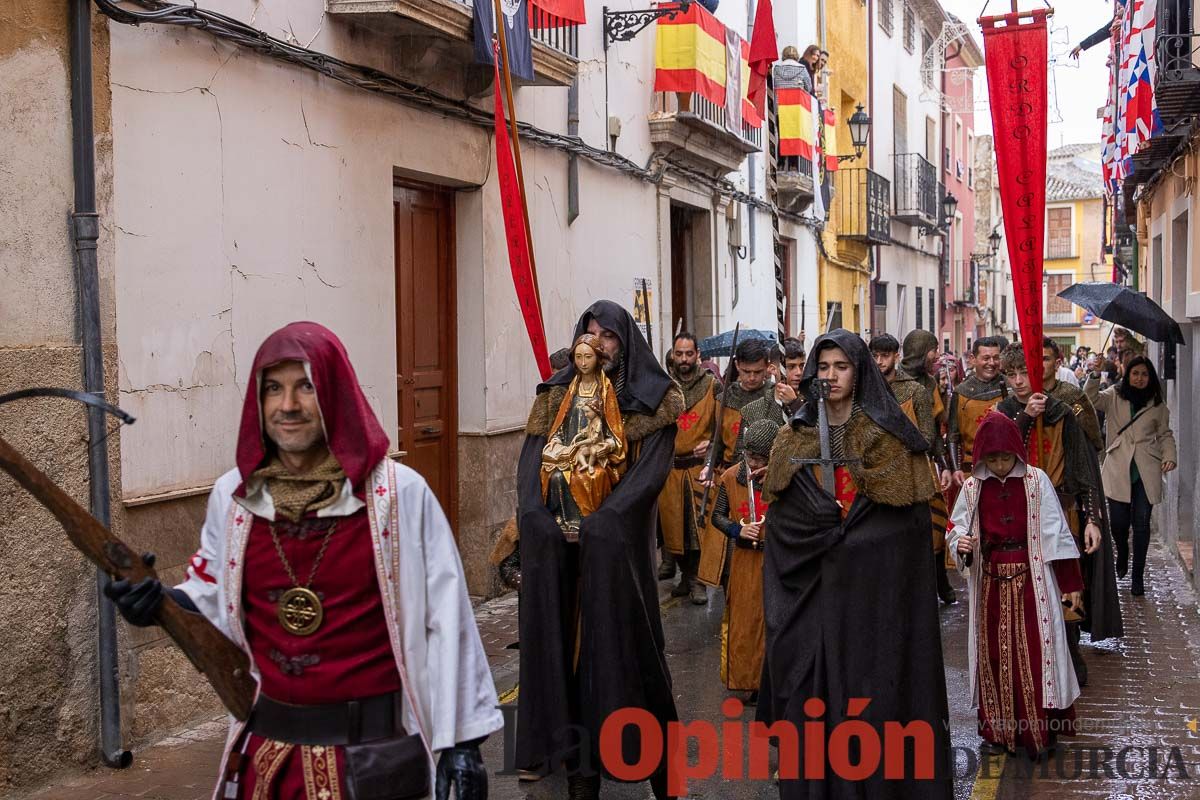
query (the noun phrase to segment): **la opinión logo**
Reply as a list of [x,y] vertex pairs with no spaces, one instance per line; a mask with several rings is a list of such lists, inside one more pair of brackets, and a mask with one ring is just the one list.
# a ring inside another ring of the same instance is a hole
[[[622,708],[609,715],[600,728],[599,755],[605,771],[616,780],[634,782],[647,780],[665,764],[668,790],[674,796],[686,796],[689,781],[709,778],[718,773],[725,780],[771,780],[770,751],[773,744],[778,749],[778,771],[780,780],[823,780],[831,774],[847,781],[864,781],[882,770],[884,779],[935,779],[936,739],[933,727],[927,721],[885,722],[881,731],[861,717],[870,705],[870,698],[850,698],[847,707],[847,719],[831,727],[822,719],[827,709],[825,701],[810,697],[802,707],[807,718],[799,728],[787,719],[771,723],[741,721],[745,705],[734,697],[724,701],[720,710],[727,719],[718,724],[705,720],[666,723],[666,727],[644,708]],[[590,772],[586,754],[592,753],[586,729],[572,725],[557,756],[564,762],[571,758],[584,772]],[[636,761],[627,761],[623,746],[629,728],[635,729],[641,742]],[[516,715],[506,709],[506,752],[513,753],[508,722]],[[697,753],[694,760],[687,755],[692,748]]]

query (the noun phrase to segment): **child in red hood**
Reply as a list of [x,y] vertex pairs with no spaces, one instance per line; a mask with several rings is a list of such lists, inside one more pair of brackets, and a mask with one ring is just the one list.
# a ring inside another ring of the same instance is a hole
[[967,573],[970,607],[969,660],[972,679],[972,706],[977,708],[980,733],[988,749],[1014,752],[1021,747],[1033,758],[1054,747],[1057,734],[1075,734],[1074,701],[1080,692],[1068,649],[1063,620],[1063,604],[1080,612],[1082,583],[1078,550],[1050,479],[1043,471],[1029,464],[1017,424],[995,411],[985,417],[974,440],[973,471],[958,497],[947,538],[961,570]]

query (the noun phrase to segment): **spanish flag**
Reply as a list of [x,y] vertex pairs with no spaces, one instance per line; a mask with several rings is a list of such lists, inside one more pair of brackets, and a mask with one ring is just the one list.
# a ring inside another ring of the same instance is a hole
[[726,31],[724,25],[698,3],[693,2],[686,13],[677,13],[674,18],[664,17],[657,22],[655,91],[695,93],[721,107],[725,107],[726,65]]
[[779,125],[779,156],[796,156],[812,161],[817,148],[814,139],[815,126],[813,116],[813,107],[819,107],[814,97],[805,90],[798,88],[779,88],[777,94]]
[[[538,29],[548,27],[558,27],[571,24],[582,25],[586,23],[585,5],[583,0],[531,0],[530,9],[531,27]],[[535,7],[544,13],[540,14],[535,13]]]
[[824,137],[825,169],[830,172],[838,170],[838,163],[836,137],[836,114],[832,108],[825,108],[824,113]]

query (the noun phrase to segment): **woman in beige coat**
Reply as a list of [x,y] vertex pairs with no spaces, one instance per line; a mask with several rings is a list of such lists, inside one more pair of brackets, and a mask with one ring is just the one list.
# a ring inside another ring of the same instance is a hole
[[1152,506],[1162,500],[1164,474],[1176,468],[1177,450],[1170,424],[1169,410],[1164,401],[1159,381],[1152,363],[1143,356],[1136,356],[1127,364],[1122,382],[1101,391],[1099,374],[1093,372],[1084,388],[1097,411],[1105,415],[1106,449],[1101,471],[1104,489],[1109,503],[1112,532],[1118,555],[1117,573],[1121,578],[1127,574],[1129,554],[1129,531],[1133,531],[1133,573],[1131,581],[1131,595],[1143,596],[1145,561],[1149,543]]

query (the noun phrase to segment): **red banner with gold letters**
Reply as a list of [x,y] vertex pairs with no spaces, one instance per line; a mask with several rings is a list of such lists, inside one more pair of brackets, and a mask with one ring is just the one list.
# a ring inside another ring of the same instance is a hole
[[1047,9],[981,19],[999,186],[1021,338],[1033,391],[1042,392],[1042,366],[1043,310],[1042,293],[1047,143]]

